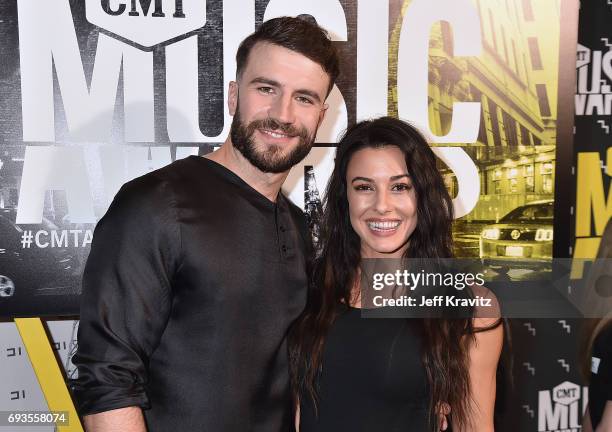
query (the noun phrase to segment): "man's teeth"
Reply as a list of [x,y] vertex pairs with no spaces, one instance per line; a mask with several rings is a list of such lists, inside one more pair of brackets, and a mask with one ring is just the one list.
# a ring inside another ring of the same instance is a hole
[[382,222],[369,222],[367,223],[370,229],[377,230],[390,230],[394,229],[398,227],[400,223],[399,221],[386,221]]
[[278,133],[266,130],[263,130],[263,132],[275,138],[286,138],[289,136],[287,135]]

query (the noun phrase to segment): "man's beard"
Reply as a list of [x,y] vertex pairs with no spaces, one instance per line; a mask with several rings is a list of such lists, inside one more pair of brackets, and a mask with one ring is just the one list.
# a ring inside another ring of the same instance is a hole
[[[239,109],[237,108],[232,121],[230,134],[233,145],[251,164],[261,171],[267,173],[282,173],[287,171],[292,167],[304,159],[309,153],[314,141],[314,137],[308,133],[307,129],[303,127],[299,129],[289,125],[284,124],[272,118],[268,118],[261,120],[255,120],[249,123],[245,126],[241,119]],[[275,145],[271,145],[266,149],[259,151],[256,149],[257,145],[254,141],[253,136],[257,129],[264,129],[281,133],[298,138],[298,144],[289,154],[282,155],[282,147]]]

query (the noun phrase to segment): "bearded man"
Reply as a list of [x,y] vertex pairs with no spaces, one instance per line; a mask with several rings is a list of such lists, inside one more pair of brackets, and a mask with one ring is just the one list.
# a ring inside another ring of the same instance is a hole
[[132,181],[123,186],[97,226],[84,275],[77,353],[73,360],[80,374],[71,386],[87,431],[270,431],[294,430],[286,345],[286,330],[304,307],[306,295],[306,233],[303,213],[279,191],[290,169],[308,154],[326,111],[326,99],[338,74],[338,55],[324,30],[301,19],[284,17],[266,21],[238,47],[236,81],[230,83],[228,107],[233,119],[231,132],[220,149],[203,157],[191,156]]

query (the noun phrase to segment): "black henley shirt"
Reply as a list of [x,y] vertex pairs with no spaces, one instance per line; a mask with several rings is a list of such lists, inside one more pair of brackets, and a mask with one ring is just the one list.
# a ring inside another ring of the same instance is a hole
[[289,385],[286,334],[289,325],[304,308],[306,293],[305,249],[307,240],[303,213],[280,193],[274,204],[228,169],[206,158],[192,156],[127,183],[118,193],[105,216],[98,222],[84,276],[77,352],[73,360],[80,374],[71,386],[80,414],[85,415],[130,406],[142,406],[149,431],[182,432],[264,431],[268,432],[293,430]]

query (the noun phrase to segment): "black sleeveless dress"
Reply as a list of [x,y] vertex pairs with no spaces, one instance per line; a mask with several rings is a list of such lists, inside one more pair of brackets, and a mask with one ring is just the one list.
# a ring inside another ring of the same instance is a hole
[[361,318],[360,309],[343,307],[326,339],[322,361],[322,368],[318,381],[318,411],[316,415],[310,395],[301,395],[301,415],[300,432],[385,432],[428,431],[427,421],[429,398],[429,388],[425,371],[421,358],[421,337],[418,320],[382,318]]
[[608,325],[602,329],[593,342],[591,376],[589,390],[589,409],[593,430],[597,427],[601,421],[606,403],[612,400],[612,325]]

